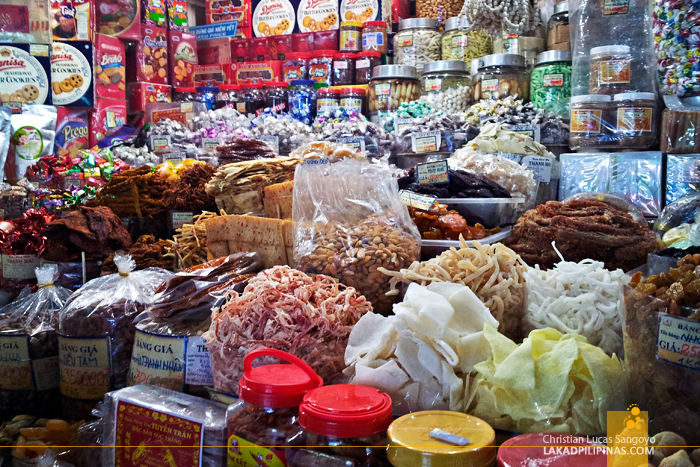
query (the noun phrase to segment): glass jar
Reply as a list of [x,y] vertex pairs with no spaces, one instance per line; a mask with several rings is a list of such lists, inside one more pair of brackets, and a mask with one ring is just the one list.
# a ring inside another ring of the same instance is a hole
[[469,109],[472,99],[471,80],[467,63],[460,60],[442,60],[429,63],[424,66],[421,82],[421,93],[424,99],[432,108],[440,110],[449,115],[459,112],[465,112]]
[[340,94],[340,90],[338,89],[325,87],[317,90],[317,103],[316,107],[317,115],[327,114],[334,115],[339,108]]
[[173,88],[172,102],[197,102],[197,89],[195,88],[183,87]]
[[286,59],[283,64],[282,72],[285,82],[291,83],[291,81],[308,79],[309,62],[312,54],[307,52],[293,52],[286,55]]
[[369,51],[371,52],[362,52],[357,54],[357,59],[355,65],[355,84],[359,85],[362,84],[368,84],[370,81],[373,68],[377,66],[381,65],[381,53]]
[[539,28],[527,36],[515,34],[506,34],[494,40],[493,45],[493,50],[495,54],[509,54],[520,55],[525,58],[525,66],[529,72],[535,65],[537,55],[545,50],[545,32],[540,33]]
[[357,87],[348,87],[340,89],[340,98],[339,107],[348,113],[353,112],[364,115],[367,111],[368,107],[367,97],[367,93],[365,89]]
[[367,52],[376,52],[387,55],[388,51],[388,30],[387,23],[383,21],[368,21],[363,24],[362,41],[362,51]]
[[611,95],[632,90],[631,81],[632,56],[630,47],[625,45],[612,45],[592,48],[590,56],[590,67],[589,90],[589,94],[604,94]]
[[492,54],[478,59],[478,72],[472,77],[473,81],[474,100],[478,101],[482,99],[500,99],[510,96],[515,95],[529,102],[530,78],[525,66],[525,59],[522,55],[504,54]]
[[[463,413],[436,410],[434,411],[424,411],[402,416],[393,422],[388,429],[389,447],[387,454],[390,464],[395,467],[453,466],[490,467],[496,464],[495,431],[489,424],[478,418]],[[431,437],[430,432],[435,428],[469,440],[467,445],[457,447]]]
[[359,21],[342,21],[340,24],[340,31],[339,52],[357,52],[362,51],[362,45],[363,23]]
[[238,92],[240,92],[240,87],[236,85],[219,85],[218,88],[219,92],[217,93],[215,101],[212,107],[213,111],[214,110],[225,107],[231,107],[235,108],[238,98]]
[[314,52],[309,64],[309,79],[315,82],[322,82],[328,84],[330,87],[332,80],[332,67],[335,55],[336,55],[337,51],[331,50],[318,50]]
[[237,110],[245,115],[256,115],[258,112],[263,110],[265,106],[265,100],[262,83],[247,83],[239,85],[241,89],[237,105]]
[[614,95],[613,102],[616,108],[616,116],[615,120],[618,139],[622,149],[651,149],[658,141],[658,107],[655,93],[645,92],[628,92]]
[[469,63],[474,59],[492,54],[492,40],[489,34],[481,30],[471,28],[467,19],[462,17],[461,22],[458,17],[448,18],[445,24],[445,30],[441,38],[442,60],[462,60]]
[[428,18],[411,18],[399,20],[399,31],[394,38],[394,64],[414,66],[418,70],[422,70],[423,65],[433,61],[440,60],[441,36],[438,30],[438,25],[437,20]]
[[316,92],[314,89],[314,81],[310,80],[295,80],[290,83],[289,100],[289,111],[293,118],[302,122],[310,125],[315,117],[316,111]]
[[377,389],[362,385],[341,384],[316,388],[307,393],[299,408],[299,422],[304,432],[289,440],[285,453],[288,467],[307,467],[311,466],[344,467],[384,466],[387,462],[386,451],[388,443],[386,432],[392,420],[392,405],[391,398]]
[[588,148],[615,148],[619,146],[616,140],[615,128],[612,124],[616,111],[615,104],[613,104],[611,96],[590,94],[571,97],[570,110],[571,116],[569,144],[571,149]]
[[279,113],[287,112],[288,108],[288,93],[289,83],[285,82],[264,82],[265,90],[265,108],[269,108],[273,111]]
[[571,52],[567,50],[553,50],[539,54],[537,58],[537,64],[531,75],[530,98],[535,107],[555,114],[565,119],[569,118],[569,102],[571,97],[572,83],[572,65]]
[[[299,414],[299,406],[308,392],[323,385],[322,379],[305,362],[290,354],[276,349],[257,349],[249,353],[244,362],[244,373],[240,380],[238,393],[240,400],[230,405],[226,412],[228,435],[228,461],[234,465],[248,465],[247,459],[258,453],[250,449],[250,445],[266,447],[272,452],[267,452],[266,465],[284,465],[286,443],[288,439],[304,440],[301,436],[302,430],[298,422]],[[292,364],[270,364],[252,368],[252,361],[261,357],[281,359]]]
[[564,1],[564,2],[555,4],[552,16],[550,18],[547,25],[547,50],[571,50],[568,2]]
[[336,53],[333,64],[333,86],[344,85],[350,85],[355,84],[355,71],[357,55],[353,53]]
[[196,90],[197,92],[196,101],[204,104],[208,110],[212,110],[216,97],[218,93],[218,87],[214,86],[205,86],[201,87],[197,87]]
[[372,121],[376,123],[382,118],[387,116],[389,112],[396,111],[402,103],[407,103],[420,98],[420,85],[415,67],[402,65],[381,65],[373,68],[372,77],[369,86],[369,109]]

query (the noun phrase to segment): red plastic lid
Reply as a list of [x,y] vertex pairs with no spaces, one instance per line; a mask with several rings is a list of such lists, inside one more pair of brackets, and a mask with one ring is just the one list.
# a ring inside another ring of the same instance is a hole
[[314,57],[335,57],[335,56],[338,52],[337,50],[323,49],[319,50],[316,50],[313,54]]
[[195,93],[197,92],[196,88],[192,87],[176,87],[175,89],[174,87],[174,92],[178,92]]
[[263,88],[263,84],[261,83],[242,83],[244,84],[240,84],[240,88],[243,89],[259,89]]
[[312,433],[324,436],[340,438],[355,438],[368,436],[387,430],[392,421],[392,402],[390,396],[377,389],[360,385],[342,384],[322,387],[312,390],[305,395],[300,407],[299,423],[303,428]]
[[334,58],[339,59],[355,59],[357,58],[357,54],[355,53],[344,53],[340,52],[335,54]]
[[354,87],[345,87],[340,89],[341,94],[342,93],[349,93],[366,94],[366,90],[364,88]]
[[[238,396],[244,401],[252,405],[273,408],[297,407],[308,392],[323,385],[323,379],[316,374],[312,368],[302,360],[284,351],[264,348],[255,350],[249,353],[244,360],[244,374],[239,383]],[[252,368],[253,360],[260,357],[273,357],[281,359],[292,364],[273,364]]]
[[361,52],[356,54],[358,58],[367,57],[372,57],[381,58],[381,53],[379,52],[371,51],[367,51],[365,52]]
[[317,94],[340,94],[340,90],[335,88],[330,88],[326,87],[324,88],[320,88],[317,90]]
[[384,21],[366,21],[368,22],[364,22],[363,27],[372,26],[379,26],[387,28],[387,23]]
[[264,83],[265,87],[289,87],[289,83],[285,82],[271,81]]
[[592,449],[580,453],[564,454],[556,454],[556,449],[545,450],[547,446],[585,446],[596,446],[584,437],[571,436],[567,435],[537,433],[520,435],[505,441],[498,450],[497,461],[497,467],[526,467],[532,465],[546,465],[550,467],[605,467],[607,463],[607,456],[603,449],[598,450]]

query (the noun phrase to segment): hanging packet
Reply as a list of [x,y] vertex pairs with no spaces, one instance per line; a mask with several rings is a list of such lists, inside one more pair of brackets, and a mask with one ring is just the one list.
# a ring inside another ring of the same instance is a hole
[[10,147],[11,133],[11,109],[8,107],[0,107],[0,183],[5,179],[5,165]]
[[44,105],[22,105],[21,112],[11,116],[11,151],[12,155],[9,165],[14,165],[14,172],[8,171],[9,176],[15,178],[23,178],[27,168],[33,165],[42,157],[52,154],[54,143],[57,114],[56,107]]

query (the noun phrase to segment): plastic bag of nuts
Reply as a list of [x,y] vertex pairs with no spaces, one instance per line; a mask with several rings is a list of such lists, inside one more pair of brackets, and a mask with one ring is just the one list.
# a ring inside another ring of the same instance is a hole
[[331,275],[349,287],[353,287],[371,302],[375,312],[390,314],[393,298],[385,295],[389,288],[388,277],[376,270],[381,267],[397,271],[408,266],[420,257],[420,235],[398,193],[397,183],[390,173],[378,166],[350,158],[333,164],[321,163],[299,165],[295,173],[293,218],[295,231],[294,258],[298,269],[310,273]]
[[458,16],[464,4],[464,0],[416,0],[416,17],[437,19],[440,25],[444,25],[444,23],[447,19]]

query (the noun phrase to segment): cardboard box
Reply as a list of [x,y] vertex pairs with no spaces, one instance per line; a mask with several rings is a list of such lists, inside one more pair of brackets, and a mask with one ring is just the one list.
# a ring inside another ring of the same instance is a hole
[[198,62],[201,65],[208,65],[226,63],[231,62],[232,42],[237,39],[233,37],[227,37],[223,38],[206,40],[197,40]]
[[175,87],[185,87],[192,86],[192,75],[194,70],[194,66],[198,64],[197,43],[195,34],[176,31],[168,31],[168,44],[170,71],[169,75],[171,85]]
[[[52,101],[51,80],[50,48],[48,44],[1,44],[0,49],[0,100],[3,104],[17,107],[23,103],[51,105]],[[21,69],[21,75],[19,80],[16,71]]]
[[96,34],[95,51],[95,94],[96,98],[125,99],[126,80],[125,65],[125,50],[124,43],[118,39],[100,34]]
[[240,38],[242,39],[237,39],[231,42],[231,62],[238,63],[244,62],[248,60],[249,48],[249,43],[250,39],[244,38]]
[[165,28],[143,25],[141,29],[143,39],[135,44],[134,53],[128,53],[127,82],[147,82],[166,85],[168,84],[168,65],[167,32]]
[[172,95],[171,86],[148,83],[131,83],[127,85],[128,105],[128,113],[138,111],[145,112],[149,104],[159,102],[171,102]]
[[61,107],[57,107],[57,122],[54,143],[54,153],[59,156],[68,155],[72,158],[76,157],[80,149],[88,149],[88,142],[89,122],[87,109]]
[[250,26],[251,22],[251,0],[206,0],[205,7],[206,23],[211,24],[234,21],[238,21],[241,26]]
[[94,15],[93,6],[93,0],[51,0],[51,24],[52,36],[54,41],[88,41],[92,40]]
[[188,13],[187,2],[182,0],[166,0],[168,17],[168,30],[171,31],[188,32]]
[[201,65],[194,65],[193,80],[194,86],[198,87],[201,86],[216,86],[229,83],[229,73],[231,72],[230,63],[223,64]]
[[103,138],[110,135],[120,128],[125,124],[127,116],[127,104],[125,100],[119,100],[104,98],[97,98],[95,104],[94,110],[90,112],[89,121],[89,143],[90,147],[94,146]]
[[257,62],[231,63],[229,65],[230,72],[226,74],[230,77],[228,84],[251,83],[258,83],[268,81],[282,81],[282,75],[281,71],[283,62],[276,60]]
[[141,2],[138,0],[127,0],[119,2],[112,0],[95,0],[95,32],[97,33],[119,38],[123,40],[133,40],[137,41],[141,39]]
[[84,107],[90,107],[94,106],[95,93],[93,80],[94,70],[93,44],[89,41],[82,41],[64,42],[54,41],[51,46],[51,81],[53,103],[57,106]]

